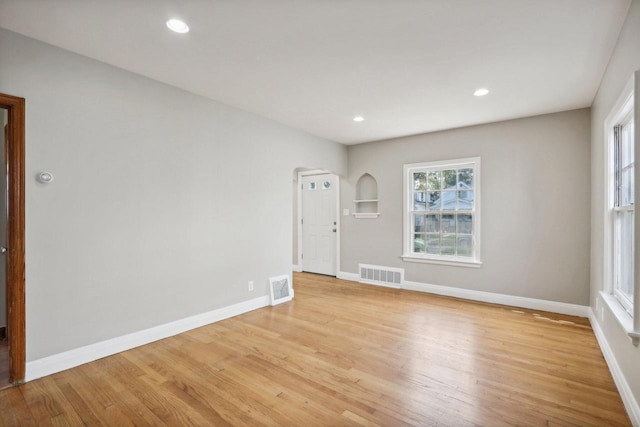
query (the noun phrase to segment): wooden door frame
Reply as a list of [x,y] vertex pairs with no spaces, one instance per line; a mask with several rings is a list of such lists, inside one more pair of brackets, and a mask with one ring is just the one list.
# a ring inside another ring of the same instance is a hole
[[7,248],[6,259],[7,319],[7,330],[9,350],[9,381],[14,384],[18,384],[24,381],[26,362],[25,261],[25,99],[0,93],[0,106],[8,111],[8,130],[9,140],[5,141],[7,156],[6,162],[7,168]]

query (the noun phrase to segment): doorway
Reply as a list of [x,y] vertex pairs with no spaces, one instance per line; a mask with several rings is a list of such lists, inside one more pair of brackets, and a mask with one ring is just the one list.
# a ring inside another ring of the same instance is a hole
[[[0,253],[0,389],[9,384],[9,354],[7,336],[7,309],[6,268],[6,264],[4,255]],[[9,135],[8,120],[8,112],[5,108],[0,108],[0,146],[0,165],[6,166],[6,141]],[[5,246],[6,238],[6,184],[0,187],[0,246]]]
[[0,178],[0,276],[0,290],[5,298],[0,297],[0,327],[4,326],[3,332],[6,337],[0,345],[0,388],[22,382],[25,376],[26,354],[25,331],[25,155],[25,99],[0,93],[0,107],[2,130],[0,153]]
[[337,276],[339,268],[339,217],[338,213],[339,205],[339,177],[329,173],[312,173],[300,174],[298,181],[299,185],[299,242],[298,247],[300,248],[299,261],[300,270],[302,271],[333,276]]

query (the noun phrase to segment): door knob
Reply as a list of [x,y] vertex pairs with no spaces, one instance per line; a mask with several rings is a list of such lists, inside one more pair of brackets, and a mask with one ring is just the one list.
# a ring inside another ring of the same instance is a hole
[[8,250],[8,248],[3,246],[0,246],[0,253],[5,254]]

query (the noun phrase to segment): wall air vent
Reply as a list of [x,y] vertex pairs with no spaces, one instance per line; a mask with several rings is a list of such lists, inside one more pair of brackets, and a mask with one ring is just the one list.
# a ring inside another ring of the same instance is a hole
[[285,302],[293,300],[293,290],[292,286],[291,281],[288,275],[283,275],[269,278],[270,286],[270,298],[272,306]]
[[404,270],[405,269],[363,264],[359,264],[359,281],[362,283],[372,284],[396,288],[400,288],[404,280]]

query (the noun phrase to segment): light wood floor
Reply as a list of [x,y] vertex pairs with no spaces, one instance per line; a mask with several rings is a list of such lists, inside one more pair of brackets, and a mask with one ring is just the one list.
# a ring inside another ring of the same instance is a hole
[[587,320],[410,292],[368,286],[316,275],[294,274],[295,300],[272,308],[261,309],[0,392],[0,425],[137,425],[366,426],[393,426],[416,425],[462,426],[485,425],[624,426],[630,423]]
[[8,346],[8,341],[3,337],[0,341],[0,390],[9,386],[9,367]]

